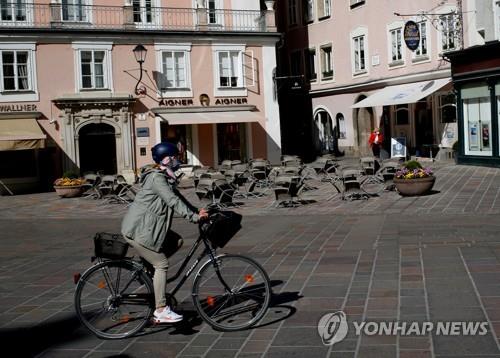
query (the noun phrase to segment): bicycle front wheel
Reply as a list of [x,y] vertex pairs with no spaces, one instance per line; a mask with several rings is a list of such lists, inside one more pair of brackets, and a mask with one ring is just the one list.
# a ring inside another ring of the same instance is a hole
[[193,302],[202,319],[216,329],[224,331],[233,331],[245,329],[254,325],[263,318],[269,306],[271,297],[271,288],[268,276],[264,269],[255,260],[239,255],[220,255],[215,258],[215,262],[209,261],[204,264],[196,275],[193,286]]
[[151,280],[139,266],[129,261],[106,261],[92,267],[84,273],[78,282],[75,294],[75,306],[77,315],[82,323],[97,336],[104,339],[118,339],[130,336],[141,330],[148,322],[154,308],[154,292]]

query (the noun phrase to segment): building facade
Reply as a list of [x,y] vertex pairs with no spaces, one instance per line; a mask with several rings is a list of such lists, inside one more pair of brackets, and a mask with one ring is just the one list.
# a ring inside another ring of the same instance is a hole
[[[309,118],[302,120],[310,122],[310,136],[316,155],[328,152],[342,152],[359,155],[371,154],[368,139],[371,131],[380,127],[384,136],[383,156],[391,156],[392,143],[403,143],[407,149],[407,155],[435,156],[440,147],[450,148],[458,138],[456,111],[456,96],[452,90],[450,64],[444,57],[446,53],[481,42],[481,35],[475,30],[478,17],[475,1],[443,1],[425,0],[416,2],[359,0],[340,1],[332,0],[293,0],[279,2],[279,27],[285,34],[285,40],[280,49],[280,68],[283,76],[299,76],[303,77],[311,111]],[[405,25],[412,20],[418,29],[418,44],[414,51],[409,50],[405,43]]]
[[[239,0],[28,0],[0,3],[0,69],[0,178],[4,185],[11,186],[40,182],[50,183],[53,178],[70,169],[86,172],[120,173],[132,182],[139,167],[151,162],[150,147],[167,139],[176,143],[185,162],[193,165],[216,166],[224,159],[247,159],[260,157],[278,162],[281,150],[278,104],[273,95],[273,70],[276,66],[276,44],[279,39],[275,24],[274,2]],[[145,60],[137,62],[133,51],[140,43]]]
[[458,112],[458,131],[459,141],[457,162],[461,164],[476,164],[500,167],[500,28],[500,1],[496,0],[491,2],[480,2],[477,11],[479,15],[477,25],[481,44],[461,50],[448,53],[447,58],[451,61],[453,83],[457,94]]

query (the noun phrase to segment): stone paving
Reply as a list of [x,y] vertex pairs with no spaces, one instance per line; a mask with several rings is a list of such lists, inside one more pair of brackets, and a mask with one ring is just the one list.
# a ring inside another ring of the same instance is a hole
[[[244,214],[244,228],[223,251],[248,254],[263,264],[271,278],[275,295],[272,307],[262,322],[252,330],[228,333],[214,331],[195,316],[189,298],[189,284],[179,292],[180,309],[190,318],[180,327],[156,326],[133,338],[115,341],[100,340],[81,327],[75,316],[72,299],[74,292],[73,275],[91,265],[92,235],[99,231],[117,231],[126,206],[85,199],[60,199],[53,193],[0,198],[0,333],[4,350],[17,357],[358,357],[500,357],[500,263],[499,214],[500,170],[489,168],[441,165],[435,168],[437,181],[432,195],[415,198],[403,198],[391,191],[365,201],[344,202],[337,196],[327,200],[334,192],[329,183],[311,182],[317,189],[305,193],[306,198],[317,202],[293,209],[274,208],[272,196],[244,201],[245,205],[238,209]],[[486,335],[439,335],[433,332],[423,335],[357,335],[353,323],[368,322],[488,322]],[[324,314],[341,310],[347,313],[349,332],[344,340],[331,346],[324,346],[317,330],[318,321]],[[185,239],[186,245],[172,260],[173,271],[196,236],[197,227],[177,218],[173,226]],[[193,198],[192,189],[185,189],[186,196]]]

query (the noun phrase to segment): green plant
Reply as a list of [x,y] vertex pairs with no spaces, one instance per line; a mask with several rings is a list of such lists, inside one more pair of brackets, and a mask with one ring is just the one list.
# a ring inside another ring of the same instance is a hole
[[65,178],[75,179],[80,177],[79,173],[76,172],[71,170],[68,170],[63,173],[62,177]]
[[403,168],[405,168],[410,171],[412,171],[416,169],[422,169],[422,165],[417,161],[415,160],[412,160],[408,161],[403,164]]

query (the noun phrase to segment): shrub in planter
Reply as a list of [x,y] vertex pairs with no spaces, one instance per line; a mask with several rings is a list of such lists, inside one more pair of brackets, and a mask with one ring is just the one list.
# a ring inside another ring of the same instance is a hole
[[402,167],[396,173],[394,179],[394,183],[399,193],[404,196],[412,196],[425,194],[431,190],[435,182],[435,176],[430,168],[423,168],[419,162],[415,161],[409,161],[404,163]]

